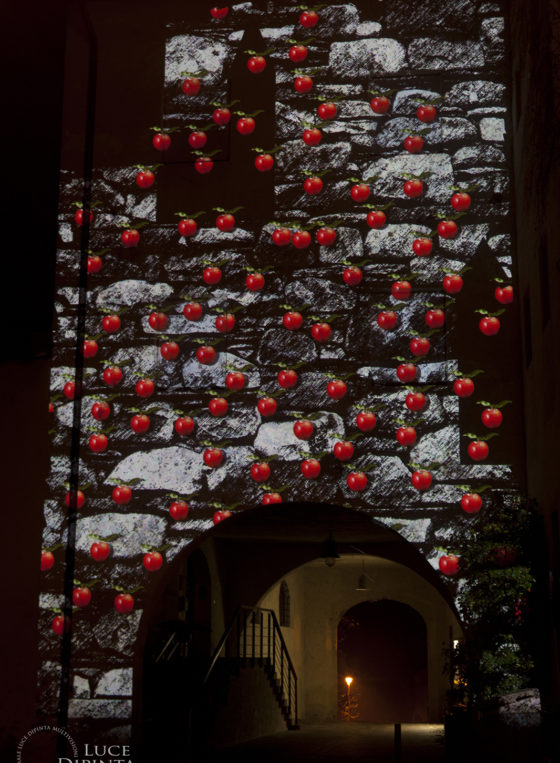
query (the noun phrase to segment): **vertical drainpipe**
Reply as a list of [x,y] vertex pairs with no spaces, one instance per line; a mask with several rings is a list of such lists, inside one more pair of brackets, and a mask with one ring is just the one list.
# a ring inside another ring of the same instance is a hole
[[[79,468],[81,425],[81,392],[83,380],[83,344],[84,340],[87,297],[87,266],[90,237],[89,212],[91,205],[93,158],[95,131],[95,114],[97,79],[98,51],[96,35],[84,1],[79,2],[79,10],[89,43],[89,62],[87,82],[87,99],[84,130],[83,182],[82,199],[84,214],[80,240],[80,260],[78,285],[79,293],[75,356],[75,384],[76,392],[73,403],[73,414],[70,455],[70,498],[67,516],[67,531],[64,582],[64,617],[72,618],[72,600],[75,563],[76,522],[77,518],[77,492],[79,485]],[[68,709],[71,685],[71,629],[63,634],[61,650],[61,670],[58,713],[58,728],[66,729],[68,721]],[[57,756],[62,757],[66,754],[67,742],[66,738],[59,734],[57,738]],[[69,30],[67,17],[67,35]]]

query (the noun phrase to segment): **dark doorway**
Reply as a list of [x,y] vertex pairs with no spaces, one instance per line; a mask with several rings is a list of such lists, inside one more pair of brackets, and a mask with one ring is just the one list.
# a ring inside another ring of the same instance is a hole
[[[340,620],[338,633],[339,719],[381,723],[410,722],[428,722],[427,647],[426,627],[422,618],[412,607],[390,599],[376,602],[364,602],[349,609]],[[349,686],[345,680],[346,676],[353,679]]]

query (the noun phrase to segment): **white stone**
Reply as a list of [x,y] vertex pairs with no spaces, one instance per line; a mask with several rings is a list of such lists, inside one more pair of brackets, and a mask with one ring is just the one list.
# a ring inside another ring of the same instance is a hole
[[381,33],[382,27],[380,23],[371,21],[359,23],[356,29],[356,36],[361,37],[373,37],[377,36]]
[[61,222],[59,225],[59,233],[61,240],[65,243],[71,243],[73,240],[73,232],[71,224]]
[[487,237],[489,230],[489,225],[486,223],[475,225],[462,225],[459,219],[458,224],[459,230],[456,236],[451,239],[443,239],[439,236],[439,248],[441,252],[446,254],[451,257],[460,257],[464,260],[473,256],[482,242]]
[[505,121],[503,118],[485,117],[481,119],[479,127],[482,140],[489,141],[503,142],[504,140],[506,128],[505,127]]
[[124,458],[111,473],[106,481],[117,480],[125,482],[132,480],[138,480],[133,489],[160,490],[177,492],[183,495],[188,495],[200,489],[202,481],[202,476],[205,468],[201,452],[194,451],[185,446],[173,446],[171,447],[154,449],[147,451],[138,451]]
[[[460,463],[460,452],[461,434],[458,426],[451,425],[436,431],[421,435],[410,452],[410,461],[425,464],[436,462],[452,466]],[[429,402],[431,396],[427,392],[427,398]],[[443,473],[441,469],[437,469],[440,475]],[[450,470],[445,470],[446,474]]]
[[88,679],[74,674],[73,679],[72,695],[76,698],[90,698],[90,688]]
[[426,226],[421,225],[397,224],[389,224],[381,229],[371,229],[367,235],[365,243],[366,254],[369,256],[380,254],[390,254],[399,257],[405,256],[412,252],[412,245],[417,233],[428,235],[432,231]]
[[242,371],[246,377],[245,389],[259,388],[261,381],[260,374],[255,365],[231,353],[218,351],[215,363],[211,365],[201,365],[195,357],[186,361],[183,366],[182,373],[184,383],[187,388],[193,390],[204,389],[209,387],[226,388],[225,381],[228,371]]
[[313,417],[314,431],[309,441],[301,440],[294,435],[293,428],[296,421],[308,418],[304,412],[300,417],[294,416],[293,421],[275,422],[264,422],[259,428],[254,444],[256,450],[265,456],[277,456],[284,461],[297,461],[303,459],[299,452],[311,450],[315,453],[326,450],[331,450],[336,439],[330,437],[328,433],[344,437],[344,424],[342,418],[337,414],[320,410],[317,414],[317,418]]
[[420,543],[425,542],[431,519],[407,519],[383,517],[377,518],[378,521],[399,533],[406,540],[412,543]]
[[132,700],[87,699],[70,699],[68,707],[68,718],[109,719],[129,719],[132,715]]
[[233,49],[212,37],[206,37],[200,35],[179,35],[169,38],[166,43],[165,62],[165,85],[175,85],[184,79],[183,71],[188,71],[195,74],[204,70],[208,73],[204,74],[204,85],[217,85],[221,80],[226,60],[233,55]]
[[[126,558],[142,553],[142,544],[151,544],[155,547],[162,546],[167,526],[167,518],[155,516],[150,514],[106,512],[101,514],[80,518],[77,523],[76,536],[76,550],[89,554],[89,550],[94,540],[91,536],[95,535],[103,538],[115,535],[120,536],[110,541],[112,558]],[[162,513],[166,511],[168,507],[164,502],[168,499],[163,498]],[[109,497],[113,486],[107,484],[106,490]],[[133,492],[140,488],[133,484]]]
[[435,101],[441,98],[441,94],[434,91],[428,90],[409,88],[411,89],[400,90],[396,95],[394,99],[391,111],[392,114],[416,115],[416,111],[421,104],[418,100]]
[[244,474],[250,479],[250,469],[253,462],[254,449],[246,446],[226,446],[224,449],[225,458],[220,466],[216,468],[205,467],[207,474],[208,489],[212,491],[225,483],[230,482]]
[[122,668],[120,669],[114,669],[110,670],[103,675],[97,684],[95,691],[95,696],[132,696],[133,680],[133,672],[132,668]]
[[132,306],[139,303],[152,304],[160,304],[173,293],[172,287],[165,283],[151,284],[144,280],[129,279],[118,281],[105,288],[95,291],[94,303],[99,307],[106,307],[112,309],[118,309],[125,306]]
[[441,202],[448,202],[450,193],[449,186],[454,185],[454,176],[452,163],[448,154],[439,153],[413,155],[409,154],[403,154],[387,158],[382,158],[372,163],[364,173],[366,177],[379,176],[372,184],[373,193],[380,195],[398,199],[407,199],[402,189],[405,182],[403,174],[419,175],[425,172],[432,173],[423,180],[424,186],[423,199]]
[[288,39],[293,37],[294,33],[294,25],[290,26],[286,26],[273,28],[261,28],[260,30],[261,34],[266,41],[275,41],[281,39]]
[[363,39],[350,42],[334,42],[331,46],[329,56],[329,65],[331,73],[337,78],[346,79],[355,79],[370,78],[376,75],[397,73],[406,68],[406,56],[404,47],[396,40],[387,38],[376,38],[374,39]]

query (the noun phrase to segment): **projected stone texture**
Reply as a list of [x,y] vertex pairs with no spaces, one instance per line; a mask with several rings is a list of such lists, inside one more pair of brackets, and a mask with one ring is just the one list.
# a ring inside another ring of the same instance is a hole
[[[248,207],[235,214],[237,225],[231,232],[218,231],[210,207],[197,220],[197,234],[182,238],[175,218],[157,213],[166,175],[159,171],[150,189],[138,188],[135,169],[95,170],[91,250],[102,253],[102,268],[88,279],[86,334],[98,342],[97,354],[84,360],[80,481],[85,497],[76,525],[76,577],[82,583],[96,579],[91,605],[73,615],[73,716],[112,720],[125,731],[131,712],[131,668],[139,619],[154,576],[143,567],[144,546],[164,547],[164,565],[213,525],[216,511],[238,511],[261,504],[264,494],[279,493],[283,502],[312,501],[355,507],[400,532],[437,568],[451,525],[469,521],[459,502],[467,486],[490,485],[483,501],[508,501],[517,491],[509,463],[475,463],[467,455],[460,425],[461,400],[452,389],[457,373],[480,369],[470,358],[465,366],[454,335],[459,311],[468,312],[472,346],[497,340],[480,333],[474,307],[499,310],[488,274],[511,280],[508,183],[505,155],[505,87],[503,83],[503,21],[494,3],[434,0],[415,5],[391,0],[376,19],[367,18],[354,4],[328,5],[311,31],[300,27],[298,9],[275,3],[273,14],[252,9],[251,2],[232,7],[227,17],[200,30],[172,28],[166,47],[164,125],[181,128],[171,139],[186,142],[187,124],[208,125],[216,102],[228,103],[228,72],[238,54],[242,30],[256,17],[276,79],[275,112],[256,115],[256,133],[246,136],[247,146],[262,146],[258,126],[273,119],[275,153],[273,217],[255,222]],[[45,505],[44,547],[66,542],[65,483],[68,479],[73,403],[63,396],[64,385],[73,376],[80,233],[70,204],[81,197],[80,180],[63,173],[52,393],[55,398],[50,498]],[[53,607],[61,605],[64,549],[59,549],[54,568],[46,574],[41,605],[43,711],[56,710],[59,638],[52,630]],[[437,236],[438,215],[453,217],[451,186],[471,187],[472,203],[453,238]],[[413,362],[417,368],[416,387],[426,396],[426,408],[414,413],[405,404],[408,391],[395,373],[400,362]],[[306,123],[319,125],[316,95],[336,103],[337,115],[321,124],[321,144],[309,147],[301,138]],[[447,270],[478,286],[480,303],[464,306],[461,292],[451,295],[441,285]],[[416,334],[427,336],[427,310],[444,309],[445,325],[431,333],[426,356],[413,356],[409,344]],[[370,186],[369,203],[385,208],[386,224],[373,229],[365,219],[371,210],[350,196],[357,179]],[[292,233],[308,227],[312,243],[305,249],[275,246],[271,232],[286,225]],[[114,609],[115,585],[128,592],[140,584],[132,613],[121,614]],[[138,247],[123,248],[119,224],[144,222]],[[182,71],[205,72],[198,95],[188,97],[181,92]],[[306,61],[296,65],[288,57],[289,39],[311,37]],[[112,555],[96,563],[88,552],[94,536],[111,539]],[[402,189],[407,175],[421,176],[425,188],[418,198],[407,198]],[[390,91],[388,111],[376,115],[370,105],[371,91]],[[313,88],[306,94],[294,90],[295,69],[312,72]],[[319,195],[304,192],[305,174],[326,171]],[[337,440],[351,440],[355,453],[346,464],[332,454]],[[301,418],[313,421],[314,433],[307,442],[294,436],[293,424]],[[168,510],[175,497],[189,502],[187,519],[174,521]],[[205,465],[202,455],[207,447],[221,448],[224,462],[216,469]],[[401,446],[394,434],[404,424],[416,427],[416,443]],[[416,490],[410,476],[421,467],[433,477],[430,489]],[[300,470],[304,458],[320,460],[320,476],[308,480]],[[375,412],[377,425],[362,433],[355,419],[362,410]],[[113,487],[129,482],[133,497],[124,505],[112,500]],[[227,397],[227,415],[215,418],[207,409],[211,398]],[[297,370],[297,385],[284,390],[277,380],[282,368]],[[106,433],[108,444],[102,453],[91,452],[87,442],[95,432]],[[413,241],[428,236],[434,249],[427,258],[414,255]],[[387,331],[377,324],[383,308],[397,312],[396,328]],[[303,315],[301,329],[285,329],[282,316],[291,309]],[[410,134],[423,134],[421,153],[406,152],[402,142]],[[257,401],[272,395],[278,407],[270,418],[259,413]],[[174,425],[179,416],[192,416],[194,432],[181,437]],[[406,299],[392,297],[392,283],[408,279],[412,291]],[[102,332],[102,318],[117,312],[122,323],[115,333]],[[435,105],[435,121],[423,124],[416,115],[421,103]],[[112,411],[104,422],[92,417],[92,404],[106,400]],[[122,369],[122,382],[109,387],[103,378],[107,365]],[[347,486],[349,472],[363,472],[368,484],[357,492]],[[134,389],[141,378],[154,380],[154,395],[143,399]],[[189,321],[182,310],[191,301],[204,306],[200,321]],[[213,264],[223,271],[219,283],[206,285],[202,271]],[[217,359],[207,366],[195,356],[200,346],[213,346]],[[160,331],[149,326],[150,313],[165,310],[168,325]],[[265,284],[258,292],[247,288],[246,277],[254,271],[264,274]],[[332,330],[326,342],[313,339],[312,325],[327,322]],[[226,374],[237,371],[245,375],[243,389],[228,390]],[[253,463],[269,464],[270,474],[262,483],[250,476]],[[226,312],[235,316],[233,331],[223,334],[215,319]],[[160,349],[166,340],[178,342],[179,357],[164,360]],[[141,413],[150,417],[147,432],[135,433],[130,420]],[[318,245],[317,231],[334,225],[335,243]],[[343,380],[347,391],[340,400],[328,395],[328,383]],[[351,266],[361,268],[361,283],[348,285],[342,275]],[[188,197],[183,211],[198,211],[197,197]],[[186,171],[197,188],[192,156]]]

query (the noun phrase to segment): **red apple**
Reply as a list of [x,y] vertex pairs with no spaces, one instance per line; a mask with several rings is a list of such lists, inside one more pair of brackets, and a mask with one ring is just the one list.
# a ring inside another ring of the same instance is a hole
[[64,385],[63,392],[66,397],[70,400],[74,399],[76,395],[76,385],[74,381],[69,381]]
[[260,273],[252,273],[247,275],[245,283],[247,287],[250,291],[260,291],[263,287],[265,283],[264,276]]
[[315,323],[313,326],[311,331],[313,339],[319,342],[323,342],[328,340],[331,334],[331,329],[328,323]]
[[160,331],[166,328],[168,321],[167,315],[162,312],[152,312],[148,318],[148,322],[151,328],[154,330]]
[[451,199],[451,204],[455,210],[460,211],[465,211],[470,207],[471,203],[471,199],[468,193],[464,192],[454,193]]
[[426,237],[422,237],[414,240],[412,247],[414,252],[418,256],[423,257],[427,256],[431,253],[433,246],[431,239]]
[[501,411],[497,408],[487,408],[482,412],[481,417],[482,423],[488,428],[496,428],[500,426],[502,422],[503,418]]
[[[155,177],[154,173],[150,170],[141,170],[136,176],[136,182],[139,187],[145,189],[151,187],[155,181]],[[204,137],[206,137],[204,134],[203,132]]]
[[230,313],[220,314],[216,319],[215,324],[217,330],[221,333],[230,333],[234,329],[236,321],[234,315]]
[[299,18],[299,21],[302,26],[306,28],[312,28],[318,23],[319,19],[318,14],[313,10],[307,10],[302,13]]
[[426,470],[418,470],[413,473],[411,477],[411,481],[413,485],[417,490],[422,491],[427,489],[431,486],[432,478],[430,472]]
[[431,328],[440,328],[444,325],[445,321],[445,314],[443,310],[439,309],[431,309],[426,312],[425,317],[425,323]]
[[150,424],[150,420],[148,416],[144,414],[136,414],[131,420],[131,427],[135,433],[143,433],[149,430]]
[[364,202],[369,198],[370,193],[370,189],[368,185],[364,183],[360,183],[354,185],[351,189],[351,195],[353,200],[359,203]]
[[365,473],[360,471],[355,472],[350,472],[347,477],[347,484],[350,490],[357,492],[365,489],[367,485],[367,477]]
[[103,541],[97,541],[92,544],[90,548],[90,555],[96,562],[103,561],[109,556],[110,552],[110,546],[107,542]]
[[217,448],[208,448],[203,452],[203,457],[204,463],[208,466],[212,468],[216,468],[220,466],[223,460],[223,451]]
[[481,461],[486,459],[489,453],[489,448],[487,443],[483,441],[474,440],[469,444],[468,449],[468,453],[472,460],[477,461]]
[[263,172],[270,171],[274,165],[274,157],[270,154],[262,153],[257,155],[254,162],[255,166],[258,171]]
[[203,156],[197,158],[194,165],[196,171],[200,174],[208,174],[213,169],[214,163],[210,156]]
[[426,355],[429,351],[431,346],[429,340],[425,337],[414,337],[410,342],[409,346],[411,351],[413,355],[418,356],[422,356]]
[[443,287],[446,292],[450,294],[455,294],[460,292],[463,287],[463,281],[460,275],[455,274],[451,274],[444,277],[443,282]]
[[53,619],[52,624],[52,629],[56,634],[61,636],[65,633],[69,632],[71,627],[71,620],[67,616],[59,615]]
[[333,450],[334,456],[339,460],[344,461],[348,461],[353,457],[354,453],[354,447],[352,443],[347,441],[339,441],[334,444]]
[[286,246],[291,242],[292,238],[292,234],[289,228],[276,228],[272,234],[272,239],[274,244],[278,246]]
[[103,318],[102,323],[102,327],[105,332],[110,334],[118,332],[121,326],[121,318],[117,315],[108,315]]
[[109,386],[114,386],[118,385],[121,381],[123,376],[122,371],[119,367],[115,366],[109,366],[104,370],[103,377],[105,383]]
[[396,438],[399,443],[404,446],[408,446],[413,445],[416,441],[417,434],[415,428],[408,426],[402,426],[397,430],[396,434]]
[[140,238],[139,232],[135,229],[125,229],[121,234],[121,241],[123,245],[127,248],[135,247],[138,245]]
[[392,284],[391,290],[392,296],[396,299],[401,300],[410,298],[411,288],[411,284],[407,281],[397,281]]
[[305,192],[309,195],[316,195],[320,193],[323,188],[323,182],[320,177],[314,176],[307,178],[304,182],[304,188]]
[[228,124],[231,118],[231,111],[227,108],[218,108],[214,110],[212,115],[212,119],[217,126],[222,126]]
[[91,601],[92,596],[90,589],[84,586],[80,586],[73,590],[72,600],[74,605],[78,607],[84,607],[88,606]]
[[132,595],[127,593],[121,593],[116,596],[114,602],[115,609],[120,613],[127,613],[133,610],[134,604],[134,600]]
[[189,507],[187,502],[180,500],[176,500],[171,503],[169,509],[169,513],[172,518],[176,521],[182,521],[186,519],[188,515],[189,511]]
[[391,311],[383,311],[377,315],[377,322],[380,327],[385,330],[390,330],[394,329],[397,323],[397,316],[395,312]]
[[377,114],[384,114],[389,110],[390,106],[390,102],[387,97],[382,95],[383,96],[375,96],[370,102],[370,106],[373,112]]
[[275,414],[277,408],[277,404],[274,398],[270,397],[263,397],[265,398],[260,398],[257,404],[257,408],[260,414],[265,417],[269,417]]
[[90,436],[88,443],[91,450],[96,453],[101,453],[105,451],[108,445],[108,441],[107,436],[101,433]]
[[295,436],[302,440],[308,440],[312,435],[314,430],[314,426],[312,422],[308,420],[302,419],[304,420],[299,420],[294,423],[293,430]]
[[417,179],[408,180],[404,183],[403,190],[406,196],[410,198],[414,198],[418,197],[422,194],[423,190],[423,184],[421,180]]
[[41,571],[46,571],[50,570],[53,566],[55,561],[53,553],[51,551],[43,550],[41,556]]
[[239,133],[243,135],[248,135],[253,133],[255,129],[256,125],[255,120],[251,117],[243,117],[238,120],[236,124],[236,128]]
[[227,510],[219,510],[214,513],[213,517],[213,521],[214,525],[218,524],[231,516],[231,511]]
[[474,382],[469,378],[460,378],[455,380],[453,387],[454,391],[459,397],[464,398],[469,397],[473,394],[474,390]]
[[145,554],[143,558],[143,565],[147,570],[151,572],[159,570],[161,568],[163,561],[162,555],[158,551],[153,551]]
[[327,394],[333,399],[338,400],[342,399],[345,395],[347,390],[347,386],[345,382],[341,380],[333,380],[327,384]]
[[417,369],[415,365],[411,363],[406,363],[398,365],[396,372],[398,377],[401,382],[406,383],[410,382],[415,380],[417,375]]
[[155,384],[153,380],[149,379],[140,379],[136,384],[135,388],[136,392],[139,396],[143,398],[147,398],[152,396],[155,390]]
[[356,418],[356,424],[360,430],[365,432],[373,430],[375,428],[377,421],[375,414],[373,412],[365,411],[361,411]]
[[314,479],[318,477],[321,471],[321,466],[319,461],[315,459],[309,458],[311,459],[305,459],[301,464],[301,471],[304,477],[310,479]]
[[425,123],[433,122],[436,116],[436,111],[433,105],[420,105],[417,109],[416,113],[419,120]]
[[424,394],[420,392],[415,393],[411,392],[406,397],[405,404],[408,409],[412,411],[420,411],[424,409],[426,405],[426,398]]
[[476,513],[481,510],[482,503],[482,499],[480,495],[476,493],[467,493],[462,495],[461,502],[461,506],[464,511],[469,514]]
[[320,245],[325,246],[329,246],[333,245],[336,239],[336,232],[334,228],[326,227],[322,227],[317,230],[316,236],[316,240]]
[[358,267],[352,266],[346,268],[343,273],[343,279],[346,284],[352,286],[359,284],[362,280],[363,276],[362,270]]
[[404,148],[410,153],[414,154],[418,153],[422,150],[424,143],[423,138],[419,135],[412,135],[406,137],[404,141]]
[[189,303],[184,306],[183,311],[184,316],[191,321],[197,321],[201,318],[203,310],[201,304],[197,303]]
[[302,137],[303,141],[309,146],[314,146],[318,145],[321,141],[322,135],[321,131],[317,128],[309,128],[304,131]]
[[84,359],[89,359],[95,357],[97,353],[98,349],[98,343],[94,340],[85,340],[83,344],[83,355]]
[[386,216],[384,212],[380,210],[374,210],[369,212],[366,219],[368,226],[374,229],[382,229],[386,222]]
[[164,151],[168,150],[171,144],[171,138],[169,134],[165,133],[156,133],[152,139],[152,144],[155,149],[159,151]]
[[257,482],[264,482],[269,479],[271,471],[269,465],[265,462],[259,462],[253,464],[250,469],[251,477]]
[[112,492],[112,497],[115,503],[119,505],[125,505],[129,503],[132,496],[132,492],[130,487],[126,485],[119,485],[114,488]]
[[216,353],[215,349],[211,346],[202,346],[198,348],[196,354],[197,360],[202,364],[207,365],[211,365],[215,361],[216,357]]
[[102,261],[100,255],[89,255],[87,262],[87,270],[88,274],[98,273],[102,268]]
[[298,378],[297,373],[293,370],[286,369],[279,372],[278,377],[278,382],[282,388],[293,388],[297,383]]
[[319,116],[321,120],[326,121],[334,119],[337,114],[337,107],[335,103],[331,102],[324,102],[319,105],[317,110]]
[[311,237],[309,231],[295,231],[292,237],[292,242],[296,249],[305,249],[310,245],[311,241]]
[[479,322],[479,328],[482,333],[487,336],[491,336],[495,335],[499,332],[500,328],[500,323],[497,317],[493,316],[487,316],[482,318]]
[[452,576],[456,574],[459,570],[459,558],[455,555],[443,555],[439,560],[439,569],[443,574]]
[[266,67],[266,59],[262,56],[251,56],[248,60],[247,64],[248,68],[251,73],[261,73]]
[[282,503],[282,496],[278,493],[265,493],[260,504],[264,505],[268,505],[278,503]]
[[188,138],[188,142],[191,148],[196,149],[201,149],[206,145],[207,141],[207,136],[205,132],[201,131],[194,131],[189,134]]
[[301,327],[303,320],[302,315],[298,312],[293,311],[289,311],[284,314],[283,319],[283,324],[287,329],[292,330],[297,330]]
[[513,300],[513,287],[510,285],[506,285],[508,286],[500,287],[501,286],[496,287],[494,294],[497,301],[501,304],[510,304]]
[[220,268],[214,266],[210,266],[205,268],[203,272],[203,279],[207,285],[214,285],[218,283],[222,277],[222,272]]
[[298,44],[299,45],[294,45],[289,49],[288,54],[292,62],[298,63],[304,60],[307,56],[307,50],[306,46]]
[[160,353],[163,358],[167,360],[173,360],[177,358],[179,354],[180,350],[179,346],[176,342],[168,341],[163,344],[160,348]]
[[194,429],[194,420],[189,416],[178,417],[174,423],[175,430],[179,435],[184,436],[191,434]]
[[209,402],[208,407],[210,412],[212,416],[217,417],[221,417],[225,416],[228,410],[228,403],[226,399],[222,397],[213,397]]
[[229,11],[229,7],[224,7],[220,8],[216,7],[210,8],[210,13],[213,18],[218,20],[226,17]]
[[457,233],[458,228],[456,223],[452,220],[443,220],[438,223],[437,230],[440,237],[446,239],[450,239],[454,237]]
[[237,391],[243,388],[245,384],[245,375],[240,372],[231,372],[227,374],[225,381],[227,387],[231,390]]
[[182,83],[181,88],[184,94],[189,95],[195,95],[199,93],[200,87],[200,82],[199,78],[195,77],[186,77]]
[[299,93],[307,93],[312,89],[313,85],[313,81],[311,77],[307,75],[302,75],[295,78],[294,85],[295,90]]
[[235,217],[231,214],[220,214],[216,220],[216,225],[219,230],[223,232],[228,232],[232,230],[235,226]]

